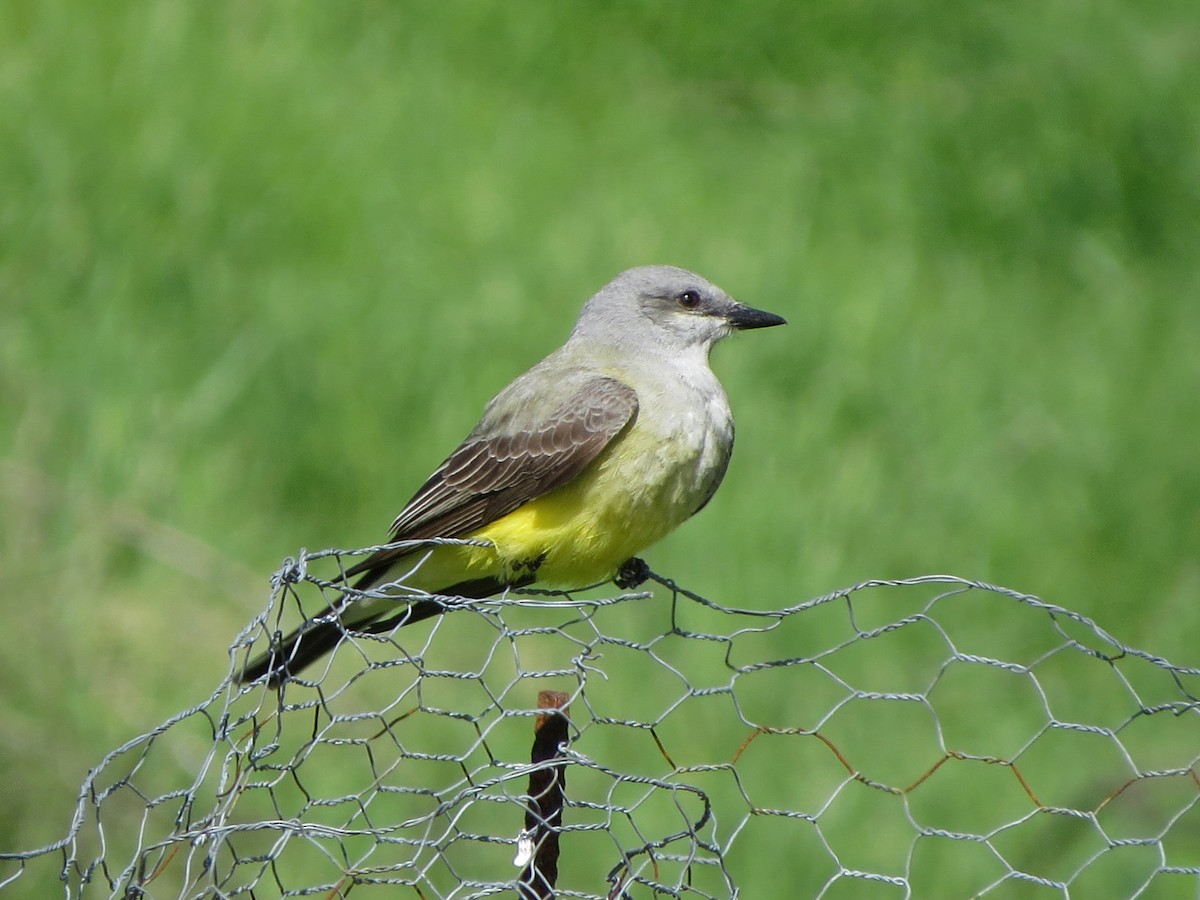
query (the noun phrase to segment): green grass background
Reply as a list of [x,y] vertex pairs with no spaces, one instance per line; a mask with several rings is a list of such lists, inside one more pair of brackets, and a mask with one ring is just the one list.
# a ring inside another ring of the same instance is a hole
[[1200,19],[1178,2],[844,2],[534,4],[16,2],[0,12],[0,551],[5,587],[0,707],[1,847],[29,847],[63,834],[79,779],[110,748],[206,695],[227,670],[226,646],[265,600],[268,574],[297,547],[360,546],[380,539],[398,506],[470,426],[490,394],[564,338],[583,299],[619,270],[651,261],[693,267],[749,303],[787,316],[788,328],[737,337],[714,354],[739,422],[738,447],[726,484],[707,510],[647,556],[654,567],[719,602],[775,608],[866,579],[944,572],[1006,584],[1092,616],[1119,638],[1180,662],[1199,662],[1200,595]]

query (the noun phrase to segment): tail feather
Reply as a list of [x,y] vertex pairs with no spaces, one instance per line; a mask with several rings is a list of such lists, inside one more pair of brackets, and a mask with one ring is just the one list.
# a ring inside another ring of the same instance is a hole
[[282,639],[280,643],[251,660],[237,677],[238,683],[247,684],[266,677],[268,686],[275,689],[336,648],[346,635],[354,633],[376,634],[429,618],[444,612],[444,606],[436,600],[421,600],[410,605],[402,612],[386,619],[353,624],[347,624],[337,620],[313,621],[306,622]]
[[[253,658],[236,678],[239,684],[248,684],[265,678],[268,686],[275,689],[337,647],[345,636],[356,633],[379,634],[442,614],[447,608],[440,601],[430,598],[412,602],[396,615],[373,620],[368,616],[357,620],[343,621],[336,619],[311,620],[304,623],[267,651]],[[444,595],[480,600],[511,587],[523,587],[535,580],[530,577],[514,582],[488,578],[463,582],[443,591]]]

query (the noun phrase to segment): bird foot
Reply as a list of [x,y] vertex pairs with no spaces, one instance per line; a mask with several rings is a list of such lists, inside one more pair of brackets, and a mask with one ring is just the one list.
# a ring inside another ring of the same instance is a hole
[[635,557],[627,560],[619,566],[614,582],[618,587],[624,590],[630,590],[638,587],[650,577],[651,572],[647,563],[640,558]]

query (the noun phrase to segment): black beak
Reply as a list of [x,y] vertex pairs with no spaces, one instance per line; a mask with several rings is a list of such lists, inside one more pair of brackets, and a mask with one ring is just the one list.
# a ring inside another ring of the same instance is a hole
[[780,316],[761,310],[738,304],[727,316],[728,321],[738,330],[745,330],[757,328],[770,327],[786,324],[786,320]]

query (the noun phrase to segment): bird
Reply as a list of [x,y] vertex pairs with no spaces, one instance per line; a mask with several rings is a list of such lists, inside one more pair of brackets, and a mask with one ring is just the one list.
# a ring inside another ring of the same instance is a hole
[[[237,680],[245,685],[262,679],[276,689],[335,647],[349,631],[380,633],[446,612],[437,596],[479,599],[534,584],[573,590],[614,580],[622,587],[636,585],[649,571],[637,556],[700,510],[710,501],[726,473],[734,444],[734,423],[728,400],[708,361],[712,346],[735,332],[787,324],[781,316],[742,304],[699,275],[677,267],[651,264],[620,273],[586,302],[566,342],[504,388],[486,406],[479,423],[416,492],[391,524],[391,542],[467,539],[475,543],[381,548],[345,570],[338,582],[351,588],[333,611],[308,620],[244,667]],[[408,603],[385,596],[361,597],[362,591],[398,592]]]

